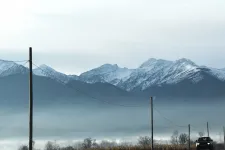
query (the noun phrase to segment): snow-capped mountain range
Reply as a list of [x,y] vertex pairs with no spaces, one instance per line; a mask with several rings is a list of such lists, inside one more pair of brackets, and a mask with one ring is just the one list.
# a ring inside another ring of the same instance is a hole
[[74,76],[70,76],[57,71],[50,67],[46,65],[43,65],[39,66],[40,67],[34,69],[33,72],[34,74],[38,76],[42,76],[49,77],[56,80],[57,81],[65,83],[67,83],[71,80],[75,80],[78,79]]
[[221,81],[225,81],[225,71],[221,69],[218,69],[206,67],[201,67],[196,64],[190,60],[183,58],[175,61],[171,61],[151,58],[142,64],[138,68],[134,69],[121,68],[116,65],[104,65],[81,74],[79,79],[85,82],[91,83],[102,82],[107,82],[126,90],[129,91],[136,89],[144,90],[152,86],[159,86],[167,84],[175,84],[180,82],[186,79],[190,80],[193,84],[197,83],[204,79],[203,72],[213,76]]
[[[79,76],[73,75],[67,75],[63,73],[57,71],[50,67],[46,65],[41,65],[40,67],[33,70],[33,73],[38,76],[42,76],[51,78],[51,79],[65,83],[65,84],[73,80],[77,80],[88,83],[95,83],[100,82],[105,83],[109,83],[123,89],[128,91],[139,90],[144,90],[150,87],[157,86],[159,87],[163,85],[173,85],[181,82],[188,79],[191,83],[195,84],[205,79],[205,74],[206,74],[222,82],[225,82],[225,69],[219,69],[199,66],[190,60],[183,58],[175,61],[171,61],[160,59],[156,59],[152,58],[141,64],[139,68],[134,69],[122,68],[117,65],[106,64],[83,73]],[[24,74],[28,72],[28,68],[10,61],[0,60],[0,77],[16,74]]]
[[5,76],[6,76],[14,74],[18,74],[18,73],[20,74],[24,74],[28,72],[28,69],[27,68],[12,61],[0,60],[0,77]]
[[134,69],[123,68],[117,67],[119,66],[115,64],[113,65],[109,64],[105,64],[99,67],[86,72],[82,73],[79,77],[80,80],[88,83],[105,82],[110,83],[114,85],[118,85],[121,82],[123,82],[127,80],[130,76],[134,70]]

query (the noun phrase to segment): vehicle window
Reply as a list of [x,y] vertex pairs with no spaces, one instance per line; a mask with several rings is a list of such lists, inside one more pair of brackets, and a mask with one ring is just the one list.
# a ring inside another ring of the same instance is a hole
[[208,141],[212,140],[208,137],[202,137],[201,139],[200,137],[198,141]]

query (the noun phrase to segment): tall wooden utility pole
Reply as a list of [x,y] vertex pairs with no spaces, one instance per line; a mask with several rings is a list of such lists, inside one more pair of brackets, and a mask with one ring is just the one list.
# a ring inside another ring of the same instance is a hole
[[33,80],[32,76],[33,78],[32,73],[32,47],[30,47],[29,50],[29,94],[30,92],[29,97],[29,150],[32,150],[33,148]]
[[225,126],[223,127],[224,135],[224,150],[225,148]]
[[154,146],[153,143],[154,145],[153,140],[154,140],[153,135],[153,97],[150,98],[151,108],[151,150],[155,149],[154,148]]
[[208,138],[209,136],[209,126],[207,121],[207,128]]
[[189,123],[188,128],[189,137],[188,140],[188,150],[190,150],[191,145],[190,136],[190,125]]

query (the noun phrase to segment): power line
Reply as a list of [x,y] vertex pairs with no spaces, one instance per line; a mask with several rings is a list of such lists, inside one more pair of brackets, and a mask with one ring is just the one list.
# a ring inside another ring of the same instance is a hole
[[[139,107],[146,107],[146,105],[126,105],[113,103],[108,101],[97,98],[79,89],[74,87],[69,84],[64,84],[66,83],[60,80],[55,77],[52,79],[54,79],[60,83],[68,87],[69,88],[73,89],[80,93],[84,95],[100,102],[104,102],[103,103],[117,106],[124,107],[134,107],[132,108]],[[38,69],[42,70],[45,74],[50,75],[50,79],[52,75],[53,76],[55,76],[47,72],[41,68],[37,65],[33,63],[33,65],[37,67]]]
[[191,124],[190,127],[191,125],[191,127],[196,129],[197,127],[196,126]]
[[154,127],[157,128],[157,127],[160,128],[171,129],[175,127],[171,126],[158,126],[160,127],[156,126]]
[[14,60],[16,61],[10,61],[12,62],[16,62],[14,63],[21,62],[25,62],[29,60]]
[[[4,74],[15,67],[17,67],[17,65],[12,65],[12,66],[8,68],[4,71],[0,73],[0,76],[4,76]],[[22,65],[24,66],[29,62],[27,61],[23,64]]]
[[192,131],[197,132],[199,132],[195,129],[193,129],[191,128]]
[[199,130],[192,126],[191,130],[198,133],[201,132]]
[[21,62],[25,62],[29,60],[3,60],[1,61],[9,62],[13,62],[17,63],[18,61],[18,63]]
[[160,113],[154,106],[153,109],[155,109],[156,112],[162,117],[166,120],[170,122],[172,124],[177,127],[181,127],[181,128],[185,127],[186,128],[188,126],[184,126],[173,124],[175,123],[166,117],[161,114],[163,113]]
[[[160,116],[164,118],[164,119],[168,121],[172,124],[178,127],[188,127],[186,126],[181,125],[183,126],[179,125],[174,124],[174,122],[166,117],[162,115],[162,114],[159,110],[154,107],[154,108]],[[199,128],[195,126],[200,126],[201,125],[202,127],[202,124],[197,124],[199,125],[194,124],[196,125],[190,124],[190,127],[193,127],[190,129],[195,128],[197,130],[196,128]],[[220,125],[219,123],[218,125]],[[171,100],[171,99],[170,98],[170,100]],[[155,104],[155,106],[156,106],[156,105]]]

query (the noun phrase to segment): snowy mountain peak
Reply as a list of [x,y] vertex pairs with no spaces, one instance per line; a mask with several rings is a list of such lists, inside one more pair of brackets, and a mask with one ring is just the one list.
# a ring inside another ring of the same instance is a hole
[[176,64],[191,65],[194,66],[198,67],[197,66],[194,62],[190,60],[185,58],[181,58],[181,59],[175,61]]
[[11,61],[1,60],[0,61],[0,74],[6,71],[12,67],[17,65],[17,64]]
[[85,82],[91,83],[100,82],[108,82],[112,84],[115,84],[119,82],[125,78],[130,77],[128,76],[132,73],[132,69],[124,68],[120,68],[117,64],[111,65],[113,64],[104,64],[104,65],[81,74],[80,77],[81,80]]
[[180,68],[181,69],[182,67],[183,71],[186,71],[191,70],[195,70],[200,66],[197,65],[192,61],[188,59],[184,58],[178,60],[176,60],[173,65],[175,65],[172,67],[176,68]]
[[48,66],[44,64],[41,65],[33,70],[34,74],[40,76],[49,76],[50,73],[55,72],[57,72],[55,70]]
[[41,65],[40,66],[40,67],[34,69],[33,71],[35,75],[40,76],[48,77],[56,80],[60,82],[66,83],[72,79],[74,78],[71,76],[67,76],[67,75],[57,71],[50,67],[44,64],[43,64]]
[[149,59],[142,64],[141,65],[139,68],[144,68],[154,64],[157,62],[157,59],[153,58],[151,58]]
[[82,73],[81,76],[85,75],[89,75],[104,74],[114,72],[118,70],[119,69],[121,68],[116,64],[112,65],[113,64],[105,64],[97,68],[95,68],[87,72]]
[[[79,76],[71,75],[67,75],[57,71],[50,67],[44,64],[34,69],[33,73],[38,76],[42,76],[47,77],[62,83],[67,83],[72,80],[79,80],[88,83],[94,83],[98,82],[109,83],[128,91],[136,90],[137,89],[144,90],[152,86],[159,86],[167,84],[176,84],[184,80],[188,80],[195,84],[204,79],[204,75],[208,74],[224,82],[225,80],[225,69],[220,69],[210,68],[206,66],[198,66],[192,61],[188,59],[184,58],[174,61],[170,61],[161,59],[150,58],[137,68],[135,69],[122,68],[115,64],[106,64],[83,73]],[[12,61],[0,60],[0,77],[15,74],[20,74],[29,73],[27,68]]]
[[9,75],[18,74],[20,73],[23,74],[27,72],[27,68],[12,61],[2,60],[0,60],[0,76],[5,76]]
[[157,66],[162,65],[170,64],[173,62],[171,61],[160,59],[151,58],[149,59],[140,66],[139,68],[149,68],[149,69],[157,65]]
[[118,69],[119,68],[117,64],[111,65],[113,64],[105,64],[101,66],[100,65],[99,69],[104,69],[109,70],[113,69],[111,70]]
[[44,70],[48,70],[55,71],[54,69],[44,64],[43,64],[38,67]]
[[194,82],[199,82],[202,78],[202,76],[194,76],[192,75],[199,71],[198,67],[195,63],[188,59],[183,58],[175,61],[171,61],[160,59],[156,59],[152,58],[145,62],[131,74],[129,79],[124,82],[119,84],[120,87],[129,91],[138,88],[142,90],[152,86],[157,86],[165,84],[175,84],[187,78]]

